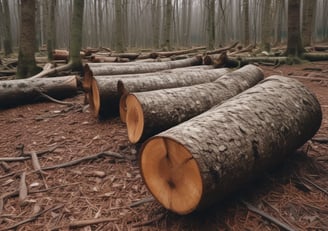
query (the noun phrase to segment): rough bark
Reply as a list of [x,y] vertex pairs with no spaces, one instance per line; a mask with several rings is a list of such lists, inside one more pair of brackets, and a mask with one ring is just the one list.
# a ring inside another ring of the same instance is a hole
[[9,9],[8,0],[3,0],[3,5],[4,19],[3,17],[4,23],[4,42],[3,40],[4,46],[4,51],[5,57],[13,52],[12,45],[11,27],[10,13]]
[[20,42],[19,55],[18,59],[17,74],[17,78],[25,78],[33,75],[41,71],[41,68],[37,67],[34,54],[35,52],[35,40],[36,42],[35,33],[35,0],[21,0],[21,23]]
[[92,76],[105,75],[111,75],[132,74],[154,72],[163,70],[189,66],[196,65],[200,65],[202,62],[202,58],[197,56],[192,58],[182,60],[162,62],[150,63],[136,63],[132,64],[128,63],[124,63],[119,65],[107,64],[85,64],[85,72],[89,72]]
[[145,142],[141,150],[141,172],[146,185],[157,200],[166,208],[180,214],[186,214],[210,205],[220,200],[245,184],[252,178],[261,176],[264,172],[282,162],[286,156],[301,146],[316,133],[320,126],[322,118],[320,105],[315,96],[311,93],[298,81],[280,76],[273,76],[266,79],[256,86],[248,90],[218,106],[188,121],[159,134]]
[[117,91],[120,98],[119,109],[121,121],[125,123],[126,115],[126,102],[125,102],[127,95],[131,92],[142,92],[163,89],[176,88],[185,86],[189,86],[198,84],[210,82],[214,81],[223,75],[228,73],[228,69],[217,69],[213,70],[194,70],[190,71],[186,70],[169,73],[158,73],[153,76],[147,76],[139,78],[129,78],[123,79],[118,81],[117,87]]
[[44,99],[40,93],[41,92],[54,98],[62,99],[77,94],[77,80],[76,76],[67,76],[65,77],[59,77],[39,79],[28,79],[16,80],[0,81],[0,108],[4,108],[11,107],[23,104],[37,102]]
[[138,143],[155,134],[178,124],[189,119],[234,96],[254,85],[263,79],[263,74],[260,69],[253,65],[249,65],[225,75],[218,79],[214,82],[179,88],[167,89],[129,94],[126,99],[127,109],[127,113],[126,120],[129,140],[133,143]]
[[83,67],[81,58],[80,53],[82,46],[82,34],[83,18],[84,4],[84,0],[74,0],[73,12],[70,36],[70,47],[69,52],[70,56],[69,61],[72,65],[72,70],[75,71],[82,71]]
[[301,38],[300,21],[300,0],[289,0],[288,3],[288,33],[287,46],[286,55],[290,56],[299,57],[304,51],[304,50]]

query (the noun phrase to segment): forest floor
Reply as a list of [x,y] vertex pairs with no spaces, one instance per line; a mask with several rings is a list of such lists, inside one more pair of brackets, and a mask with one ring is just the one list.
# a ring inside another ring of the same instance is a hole
[[[118,118],[99,121],[87,110],[82,110],[83,94],[65,101],[75,102],[76,106],[67,106],[49,102],[26,105],[0,111],[0,158],[7,157],[16,158],[23,154],[39,153],[38,158],[42,168],[53,166],[86,157],[91,158],[70,166],[34,172],[31,159],[0,162],[0,230],[7,230],[11,227],[17,230],[84,230],[246,230],[283,230],[277,222],[273,222],[264,217],[262,213],[268,214],[283,223],[287,224],[295,230],[328,230],[328,143],[321,142],[321,138],[328,139],[328,62],[317,62],[298,65],[283,65],[277,68],[262,66],[266,76],[277,74],[297,78],[316,94],[322,107],[323,115],[322,125],[316,136],[296,152],[291,154],[285,162],[272,171],[265,173],[261,179],[251,183],[246,187],[205,211],[197,212],[184,216],[180,216],[168,211],[152,198],[141,178],[136,150],[128,141],[126,127]],[[26,174],[28,193],[24,201],[19,199],[18,194],[21,177]],[[115,152],[121,155],[95,155],[104,152]],[[253,207],[257,208],[259,213],[251,211]],[[49,151],[42,154],[45,149]]]

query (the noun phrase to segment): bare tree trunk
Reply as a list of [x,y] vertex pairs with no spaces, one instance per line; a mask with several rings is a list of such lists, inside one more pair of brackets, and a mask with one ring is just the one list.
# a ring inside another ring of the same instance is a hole
[[116,24],[115,25],[116,37],[115,41],[116,47],[117,52],[124,52],[123,43],[123,31],[122,14],[122,4],[121,0],[115,0],[115,20]]
[[310,46],[312,41],[312,34],[315,23],[313,22],[315,21],[314,14],[315,9],[317,0],[308,1],[304,0],[306,1],[303,1],[303,12],[302,31],[302,36],[303,46]]
[[290,56],[299,57],[304,51],[303,45],[302,44],[300,26],[300,0],[289,0],[288,3],[288,37],[286,55]]
[[21,0],[21,22],[20,45],[17,72],[17,78],[24,78],[32,76],[42,70],[38,66],[37,68],[34,54],[35,52],[35,0]]
[[263,79],[263,74],[260,69],[253,65],[249,65],[230,73],[226,74],[214,82],[202,84],[186,87],[136,93],[129,94],[126,99],[127,111],[126,120],[129,140],[133,143],[138,143],[157,133],[165,130],[191,118],[234,96],[254,85]]
[[171,50],[171,34],[172,16],[172,0],[165,0],[166,2],[165,7],[164,30],[164,42],[162,46],[164,49]]
[[81,71],[83,70],[81,55],[80,57],[80,53],[82,46],[82,30],[83,20],[84,4],[84,0],[74,0],[73,12],[71,28],[70,39],[70,50],[69,48],[70,60],[69,62],[72,66],[72,70]]
[[160,20],[161,16],[160,5],[160,0],[152,0],[151,12],[152,18],[152,22],[153,40],[153,44],[154,48],[158,48],[160,47],[159,43],[160,39],[159,37],[160,31],[159,32],[160,26]]
[[243,5],[244,21],[244,43],[243,41],[244,46],[247,46],[248,45],[250,41],[249,40],[249,25],[250,27],[249,22],[249,0],[243,0]]
[[[10,14],[9,9],[8,0],[3,0],[3,7],[4,13],[3,17],[4,23],[4,49],[5,57],[13,52],[12,47],[12,43],[11,26]],[[1,8],[0,10],[2,10]]]
[[281,163],[287,156],[300,147],[318,131],[322,120],[322,114],[318,100],[298,81],[280,76],[274,76],[266,79],[259,84],[222,104],[202,114],[161,133],[151,138],[143,144],[140,154],[140,163],[141,173],[148,188],[155,198],[166,208],[179,214],[187,214],[199,209],[212,205],[246,184],[250,180],[262,176],[265,172]]
[[56,1],[54,0],[50,0],[48,4],[47,12],[48,10],[47,18],[46,18],[48,23],[47,24],[47,44],[48,60],[53,60],[53,50],[55,49],[56,31],[56,20],[55,15]]
[[215,41],[215,0],[206,0],[205,5],[206,3],[207,11],[207,27],[208,45],[208,49],[212,50],[214,49]]
[[271,41],[272,29],[271,24],[272,26],[272,22],[271,11],[272,13],[271,6],[271,0],[264,0],[264,8],[262,12],[262,23],[261,27],[262,43],[262,49],[265,51],[270,52],[271,48]]

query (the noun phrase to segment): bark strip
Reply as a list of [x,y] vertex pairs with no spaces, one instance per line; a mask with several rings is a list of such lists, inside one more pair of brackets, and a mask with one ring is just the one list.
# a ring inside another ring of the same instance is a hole
[[152,194],[164,207],[180,214],[187,214],[197,209],[201,209],[218,201],[248,182],[252,179],[260,176],[267,170],[282,162],[286,156],[300,147],[318,131],[322,120],[322,114],[319,102],[313,94],[302,84],[296,80],[280,76],[271,76],[252,88],[202,114],[161,133],[153,137],[145,142],[140,152],[141,160],[141,171],[143,178]]

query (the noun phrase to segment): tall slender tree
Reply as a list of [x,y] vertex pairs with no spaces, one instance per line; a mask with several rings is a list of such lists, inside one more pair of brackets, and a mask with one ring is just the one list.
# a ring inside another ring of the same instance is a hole
[[171,50],[171,45],[172,47],[171,40],[171,35],[172,17],[172,13],[173,9],[172,4],[172,0],[166,0],[165,8],[164,27],[164,32],[163,37],[164,41],[162,47],[166,49]]
[[124,51],[123,44],[123,30],[122,13],[122,1],[120,0],[115,0],[115,23],[116,21],[115,27],[116,35],[115,39],[116,49],[118,52],[122,52]]
[[82,32],[83,18],[84,4],[84,0],[74,0],[72,22],[71,26],[70,41],[70,50],[69,48],[70,59],[69,64],[71,64],[72,70],[77,71],[81,71],[83,67],[82,64],[82,60],[80,54],[80,53],[82,46]]
[[303,1],[303,11],[302,30],[302,36],[303,46],[310,46],[312,41],[312,36],[314,25],[315,18],[314,17],[315,14],[314,13],[317,0],[308,1],[304,0],[306,1]]
[[11,22],[9,9],[8,0],[3,0],[3,9],[4,15],[3,13],[4,29],[4,51],[6,56],[12,53],[13,52],[12,47],[12,43],[11,26]]
[[261,31],[261,35],[262,49],[265,51],[270,52],[271,48],[271,40],[272,30],[271,26],[272,24],[271,19],[272,21],[271,12],[271,0],[264,0],[263,3],[262,19]]
[[249,25],[250,27],[249,22],[249,0],[243,0],[243,8],[244,24],[244,32],[243,43],[246,47],[250,42],[249,33]]
[[49,3],[47,7],[48,11],[47,18],[47,45],[48,59],[51,60],[53,59],[53,52],[52,52],[56,45],[56,19],[55,12],[56,4],[56,0],[51,0],[47,3]]
[[21,21],[20,44],[17,71],[17,78],[25,78],[33,75],[41,71],[41,68],[36,65],[35,56],[35,45],[36,41],[35,34],[35,0],[21,0]]
[[291,56],[299,57],[304,51],[303,45],[302,44],[300,26],[300,0],[289,0],[288,3],[288,37],[287,44],[286,55]]

